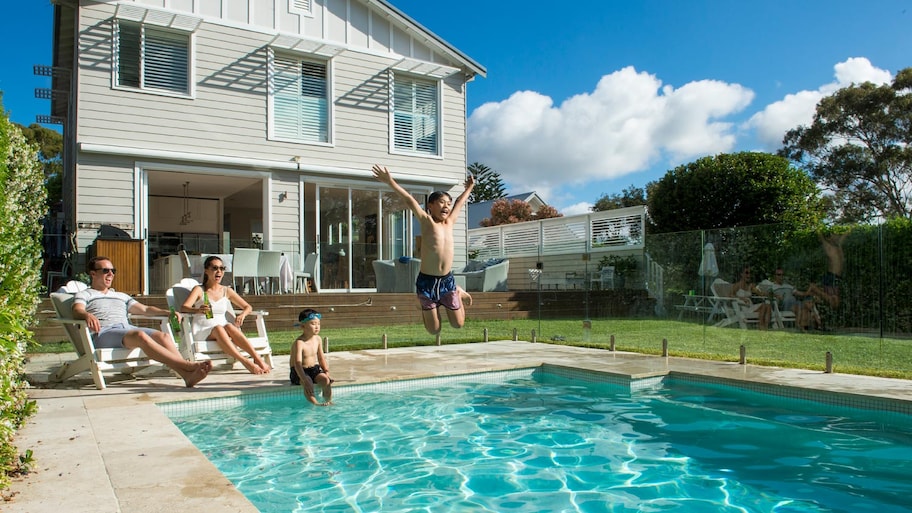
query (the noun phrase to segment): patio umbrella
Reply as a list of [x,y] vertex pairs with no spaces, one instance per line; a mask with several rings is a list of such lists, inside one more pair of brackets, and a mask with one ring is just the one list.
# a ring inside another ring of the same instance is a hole
[[[703,248],[700,267],[698,273],[706,282],[707,278],[711,282],[714,277],[718,275],[719,271],[716,256],[715,249],[712,243],[706,243]],[[704,291],[705,289],[705,282],[704,284]]]

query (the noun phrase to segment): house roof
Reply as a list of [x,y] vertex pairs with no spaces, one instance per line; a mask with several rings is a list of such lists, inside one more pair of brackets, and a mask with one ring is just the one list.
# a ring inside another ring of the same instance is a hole
[[462,62],[472,73],[486,77],[486,68],[473,59],[444,40],[412,18],[385,0],[366,0],[367,4],[376,6],[394,16],[399,18],[408,25],[412,25],[418,30],[429,36],[434,41],[428,42],[455,60]]
[[[482,220],[491,216],[491,208],[496,200],[485,201],[469,204],[467,209],[468,215],[468,229],[481,227]],[[507,196],[500,199],[505,199],[509,201],[518,200],[529,203],[533,210],[536,211],[542,206],[546,204],[535,191]]]

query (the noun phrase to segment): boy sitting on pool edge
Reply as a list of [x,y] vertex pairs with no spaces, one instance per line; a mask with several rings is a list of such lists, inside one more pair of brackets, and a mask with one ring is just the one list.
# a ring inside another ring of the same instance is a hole
[[[290,380],[293,385],[303,385],[305,396],[312,404],[320,406],[327,406],[332,404],[332,394],[331,385],[334,380],[330,378],[328,366],[322,348],[321,339],[319,335],[321,324],[321,314],[315,310],[308,308],[299,313],[299,324],[302,329],[302,333],[291,346],[290,367]],[[322,391],[323,403],[319,403],[315,397],[314,384],[320,384]]]

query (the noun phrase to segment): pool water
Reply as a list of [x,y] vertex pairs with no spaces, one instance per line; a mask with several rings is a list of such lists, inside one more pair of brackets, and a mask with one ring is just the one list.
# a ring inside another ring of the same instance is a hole
[[220,409],[162,406],[178,426],[261,512],[481,512],[643,512],[672,510],[686,512],[907,512],[912,498],[912,419],[903,414],[887,414],[751,392],[731,386],[665,379],[652,386],[632,390],[626,385],[592,382],[530,370],[494,380],[473,375],[444,382],[415,380],[402,387],[336,387],[334,407],[311,408],[300,394],[287,394],[268,400],[239,399],[234,407]]

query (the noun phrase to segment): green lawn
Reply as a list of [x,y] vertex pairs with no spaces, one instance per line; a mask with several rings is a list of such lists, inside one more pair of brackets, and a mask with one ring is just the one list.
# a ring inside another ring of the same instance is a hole
[[[535,330],[538,342],[590,347],[608,348],[613,334],[617,350],[661,355],[663,337],[668,341],[669,355],[725,361],[738,361],[740,345],[745,345],[748,364],[824,370],[827,351],[832,353],[836,372],[912,379],[912,340],[822,333],[798,333],[794,331],[765,331],[707,327],[694,323],[669,320],[592,320],[589,336],[584,333],[582,320],[552,320],[468,321],[462,330],[444,327],[440,343],[447,344],[482,342],[486,328],[489,340],[512,339],[515,328],[519,340],[530,341]],[[382,335],[387,334],[388,348],[436,344],[436,340],[417,324],[346,328],[334,326],[327,320],[320,335],[329,338],[330,353],[334,351],[382,348]],[[301,331],[270,331],[270,339],[274,352],[279,355],[289,354],[291,344]],[[69,343],[59,344],[44,344],[31,350],[38,352],[71,351]]]

